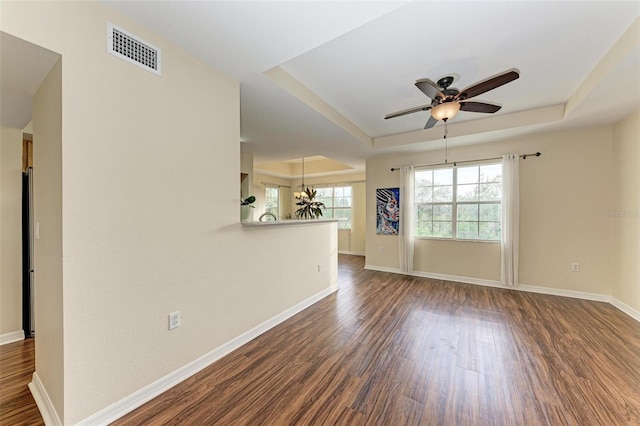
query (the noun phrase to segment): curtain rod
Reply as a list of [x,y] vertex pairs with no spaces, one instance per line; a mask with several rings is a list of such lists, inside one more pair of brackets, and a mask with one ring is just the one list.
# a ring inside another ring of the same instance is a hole
[[[469,160],[453,162],[454,167],[460,164],[479,162],[485,161],[496,160],[501,160],[503,157],[496,157],[492,158],[489,158],[473,160]],[[525,159],[532,156],[538,157],[542,155],[540,152],[537,152],[533,154],[523,154],[519,155],[520,158]],[[443,163],[433,164],[414,166],[415,167],[427,167],[436,166],[449,165],[453,163],[448,163]],[[393,172],[401,169],[397,167],[389,169]]]
[[273,187],[282,188],[291,188],[291,186],[281,185],[276,184],[274,183],[266,182],[262,181],[264,182],[259,182],[263,185],[268,185]]

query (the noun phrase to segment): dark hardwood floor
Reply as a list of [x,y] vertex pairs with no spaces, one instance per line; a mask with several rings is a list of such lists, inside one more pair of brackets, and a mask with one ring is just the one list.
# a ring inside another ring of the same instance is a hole
[[191,378],[119,420],[116,425],[162,424],[227,425],[354,425],[361,424],[384,425],[640,425],[640,324],[609,304],[447,282],[363,270],[363,257],[340,255],[340,290],[266,333]]
[[274,328],[114,423],[120,425],[453,425],[640,425],[640,324],[609,304],[405,276],[364,270],[362,257],[340,255],[340,290]]
[[45,425],[35,402],[28,388],[28,384],[31,380],[35,369],[34,346],[34,338],[20,341],[0,346],[0,425]]

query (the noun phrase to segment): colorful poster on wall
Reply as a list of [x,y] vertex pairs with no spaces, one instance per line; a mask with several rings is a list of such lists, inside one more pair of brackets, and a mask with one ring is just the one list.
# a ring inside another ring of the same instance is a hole
[[377,221],[376,234],[381,235],[398,235],[400,214],[399,205],[399,188],[388,188],[384,189],[376,189],[376,201]]

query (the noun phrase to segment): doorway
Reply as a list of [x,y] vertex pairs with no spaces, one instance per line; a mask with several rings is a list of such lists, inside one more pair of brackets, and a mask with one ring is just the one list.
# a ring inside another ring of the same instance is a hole
[[33,137],[31,134],[23,133],[22,156],[22,322],[25,338],[31,338],[35,337],[34,281],[33,252],[34,252],[33,199]]

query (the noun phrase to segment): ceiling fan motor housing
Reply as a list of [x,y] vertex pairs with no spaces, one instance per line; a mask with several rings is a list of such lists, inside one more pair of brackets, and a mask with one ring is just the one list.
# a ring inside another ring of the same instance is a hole
[[449,86],[454,82],[455,78],[454,76],[446,76],[439,79],[436,83],[441,90],[442,94],[444,94],[447,99],[454,97],[459,94],[459,90],[455,88]]
[[440,78],[437,82],[438,87],[445,90],[452,84],[454,80],[454,76],[447,76]]

